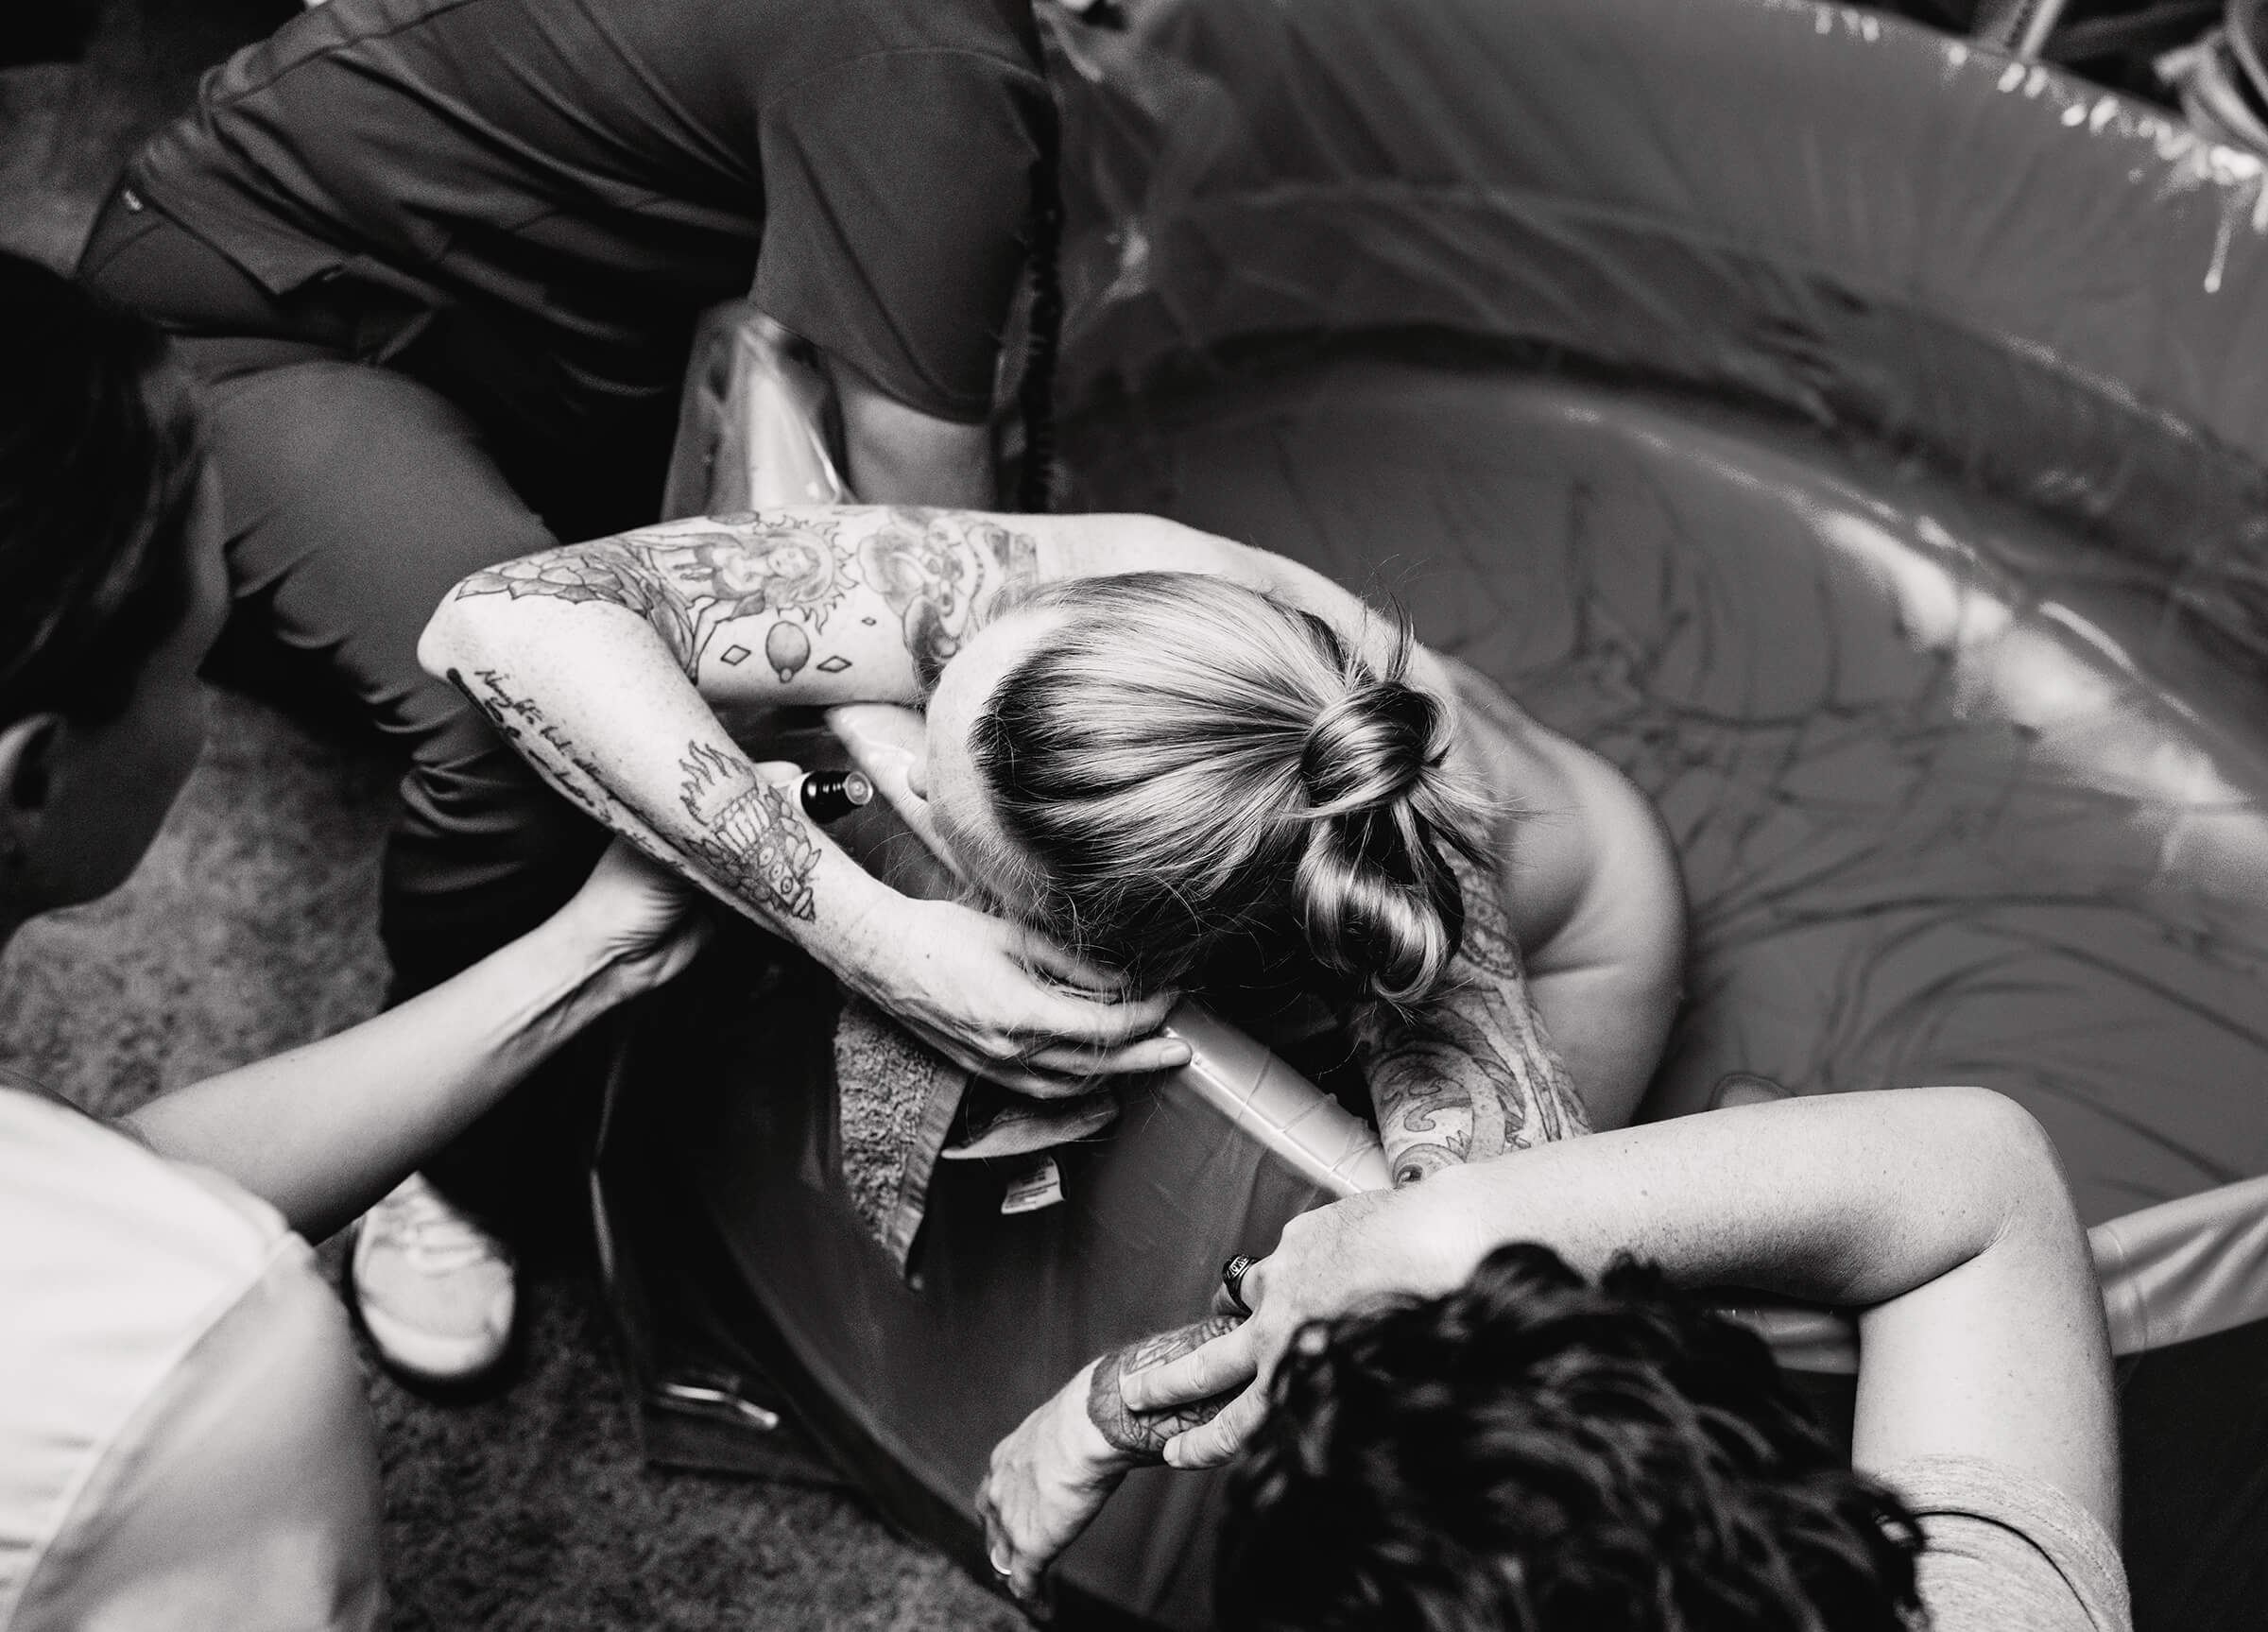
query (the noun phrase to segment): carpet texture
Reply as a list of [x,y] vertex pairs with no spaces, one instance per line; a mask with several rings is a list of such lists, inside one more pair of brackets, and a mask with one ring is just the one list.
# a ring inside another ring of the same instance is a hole
[[[702,1632],[721,1628],[827,1632],[1009,1632],[1022,1618],[921,1547],[894,1538],[855,1499],[833,1492],[651,1471],[643,1467],[595,1285],[568,1275],[526,1285],[525,1368],[507,1393],[479,1404],[437,1406],[373,1373],[370,1391],[384,1461],[392,1625],[403,1632],[541,1628],[547,1632]],[[208,752],[147,860],[125,887],[104,901],[32,926],[0,962],[0,1064],[51,1085],[92,1111],[117,1112],[158,1091],[335,1031],[375,1010],[385,979],[375,931],[377,863],[399,766],[372,747],[221,693]],[[0,247],[67,267],[130,146],[184,103],[201,69],[291,14],[278,0],[102,0],[82,60],[0,69]]]

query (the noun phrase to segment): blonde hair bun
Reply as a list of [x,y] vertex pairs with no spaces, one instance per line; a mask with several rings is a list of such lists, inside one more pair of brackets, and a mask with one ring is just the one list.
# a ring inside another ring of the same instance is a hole
[[1050,633],[1005,674],[971,726],[969,747],[1011,852],[989,859],[1013,875],[1005,891],[1042,930],[1152,988],[1180,984],[1228,936],[1297,930],[1322,966],[1366,993],[1398,1004],[1422,997],[1438,981],[1461,941],[1465,904],[1447,853],[1480,858],[1465,800],[1443,768],[1451,729],[1446,703],[1404,679],[1415,642],[1401,618],[1384,664],[1374,665],[1323,619],[1227,580],[1189,574],[1142,573],[1048,585],[1018,604],[1051,615]]
[[[1386,1001],[1406,1003],[1435,986],[1461,941],[1464,906],[1461,891],[1439,849],[1437,831],[1452,825],[1441,774],[1448,748],[1448,712],[1430,694],[1398,678],[1356,679],[1317,714],[1301,747],[1301,783],[1311,804],[1309,835],[1294,879],[1295,913],[1318,961]],[[1406,630],[1392,665],[1397,672],[1406,664]]]

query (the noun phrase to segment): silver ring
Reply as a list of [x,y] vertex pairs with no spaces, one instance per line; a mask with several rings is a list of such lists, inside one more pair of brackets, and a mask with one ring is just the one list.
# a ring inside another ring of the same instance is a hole
[[1240,1254],[1226,1262],[1221,1272],[1221,1284],[1233,1306],[1241,1314],[1248,1317],[1254,1313],[1245,1299],[1241,1290],[1243,1279],[1257,1261],[1249,1256]]

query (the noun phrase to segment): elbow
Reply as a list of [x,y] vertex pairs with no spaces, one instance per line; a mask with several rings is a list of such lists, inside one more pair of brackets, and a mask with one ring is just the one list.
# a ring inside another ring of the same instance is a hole
[[476,603],[460,598],[453,588],[433,613],[418,640],[416,658],[423,671],[434,678],[443,679],[473,666],[480,659],[482,618]]
[[2050,1137],[2036,1118],[2014,1099],[1984,1088],[1963,1087],[1923,1090],[1939,1102],[1943,1133],[1949,1151],[1960,1151],[1997,1237],[2030,1224],[2058,1228],[2074,1226],[2075,1215],[2062,1164]]

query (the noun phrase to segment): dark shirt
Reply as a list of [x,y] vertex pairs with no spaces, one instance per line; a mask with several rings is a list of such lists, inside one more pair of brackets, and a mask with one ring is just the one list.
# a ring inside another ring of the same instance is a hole
[[637,396],[674,392],[696,314],[741,294],[913,408],[966,423],[988,413],[999,336],[1014,287],[1047,96],[1027,0],[330,0],[207,75],[195,110],[151,141],[129,173],[140,193],[279,297],[340,277],[387,289],[416,306],[497,311],[541,340],[570,389]]

